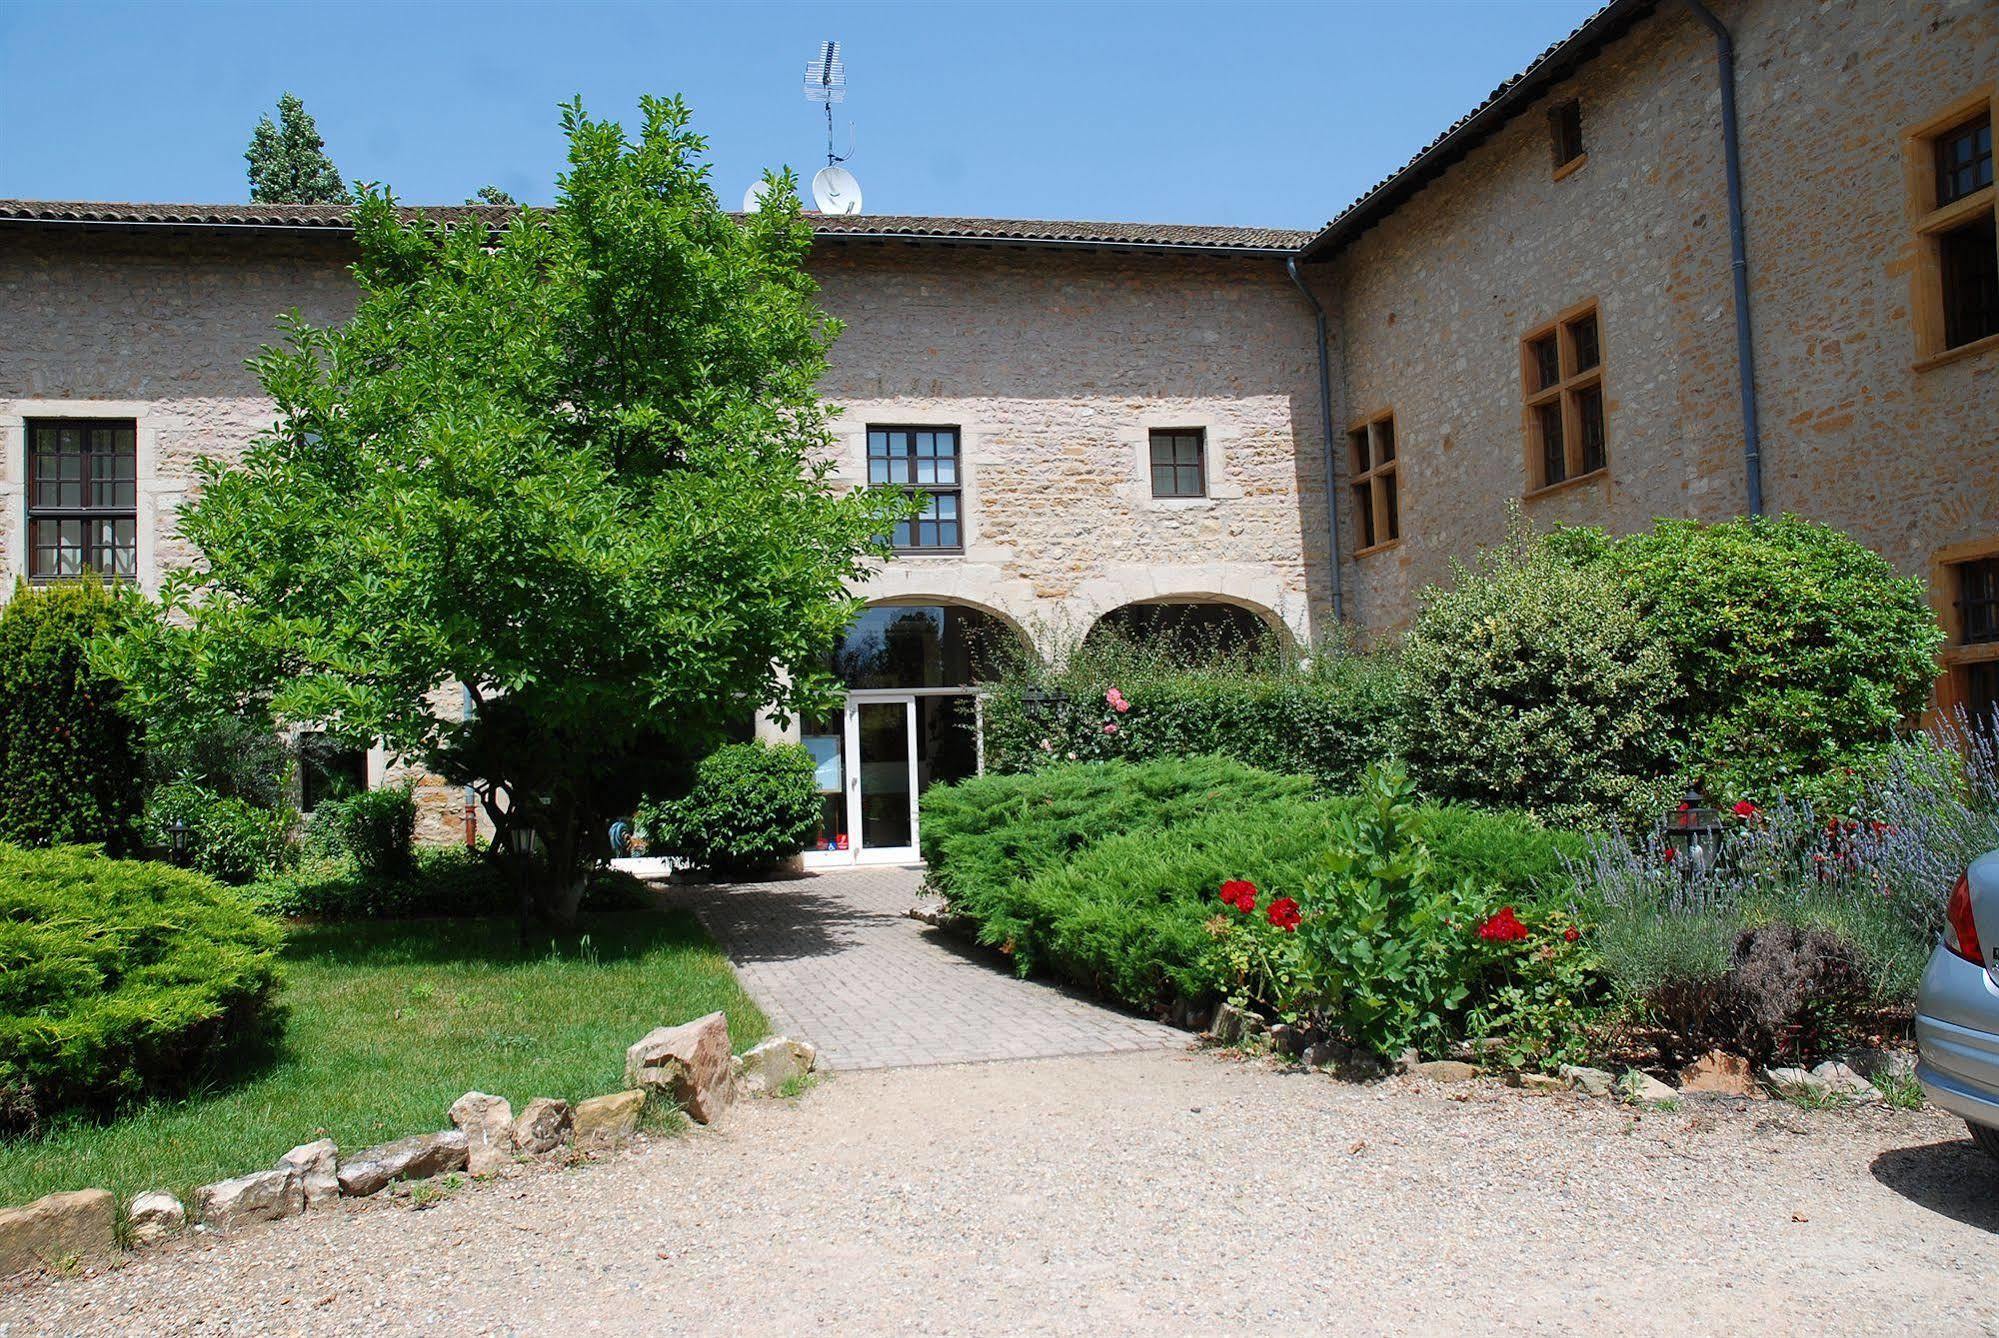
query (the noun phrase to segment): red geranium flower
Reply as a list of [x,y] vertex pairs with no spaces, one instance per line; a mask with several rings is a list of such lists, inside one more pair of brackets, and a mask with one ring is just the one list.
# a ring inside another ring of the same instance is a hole
[[1760,814],[1760,809],[1752,802],[1745,799],[1736,802],[1732,810],[1735,816],[1746,819],[1753,818]]
[[1245,880],[1230,880],[1223,883],[1220,890],[1220,896],[1224,903],[1247,913],[1254,912],[1257,889],[1254,884]]
[[1294,899],[1287,897],[1278,897],[1271,902],[1267,911],[1267,916],[1270,923],[1286,932],[1294,932],[1303,921],[1298,904]]
[[1677,848],[1670,845],[1666,845],[1661,852],[1663,862],[1670,865],[1677,859]]
[[1573,943],[1579,940],[1581,936],[1578,928],[1574,926],[1567,927],[1562,935],[1565,942]]
[[1515,942],[1528,937],[1528,929],[1517,917],[1514,906],[1501,907],[1499,912],[1489,918],[1478,927],[1477,934],[1480,939],[1490,942]]

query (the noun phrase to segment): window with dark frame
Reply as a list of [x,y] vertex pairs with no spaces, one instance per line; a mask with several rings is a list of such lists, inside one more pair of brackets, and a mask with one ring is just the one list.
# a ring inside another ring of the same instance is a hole
[[1578,100],[1571,99],[1556,105],[1548,111],[1553,165],[1558,171],[1580,159],[1585,153],[1580,105]]
[[1206,496],[1205,429],[1155,429],[1150,432],[1149,453],[1152,496],[1156,498],[1200,498]]
[[915,518],[897,523],[891,540],[896,549],[909,552],[963,550],[961,503],[962,489],[959,455],[959,430],[955,427],[870,427],[867,434],[869,483],[904,487],[925,497],[923,509]]
[[1910,135],[1912,191],[1917,195],[1919,255],[1915,315],[1919,356],[1932,357],[1999,335],[1999,210],[1995,206],[1992,141],[1992,108],[1988,97],[1981,97],[1968,109],[1962,105],[1936,129],[1921,129]]
[[1391,411],[1354,425],[1348,431],[1350,450],[1350,489],[1357,519],[1355,555],[1359,556],[1400,539],[1397,444],[1393,416]]
[[298,735],[297,746],[301,789],[300,812],[311,813],[323,802],[348,798],[367,790],[367,750],[319,732],[308,732]]
[[136,474],[136,425],[133,420],[30,420],[26,425],[28,499],[28,574],[32,581],[62,580],[95,572],[109,579],[134,580],[137,576]]
[[1958,564],[1958,611],[1959,641],[1964,644],[1982,644],[1999,642],[1999,556]]
[[1607,416],[1602,381],[1602,341],[1599,309],[1591,303],[1526,336],[1522,345],[1522,370],[1527,412],[1529,493],[1602,472],[1608,468]]

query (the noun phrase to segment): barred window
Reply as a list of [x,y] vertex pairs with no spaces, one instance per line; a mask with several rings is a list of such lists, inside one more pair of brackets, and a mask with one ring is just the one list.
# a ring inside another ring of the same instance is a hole
[[871,484],[905,487],[924,496],[923,509],[915,518],[897,523],[893,536],[893,546],[902,551],[962,551],[962,490],[959,459],[959,430],[954,427],[870,427],[868,431],[868,477]]
[[31,420],[27,425],[28,537],[30,579],[41,581],[71,578],[94,572],[114,580],[137,578],[136,473],[136,424],[131,420]]

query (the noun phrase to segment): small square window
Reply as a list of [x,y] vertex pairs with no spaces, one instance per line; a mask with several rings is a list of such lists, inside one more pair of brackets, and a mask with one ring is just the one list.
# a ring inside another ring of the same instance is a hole
[[1934,142],[1937,179],[1936,197],[1938,207],[1946,205],[1993,184],[1992,124],[1990,114],[1983,114],[1937,136]]
[[1549,119],[1553,165],[1558,170],[1574,162],[1585,154],[1579,101],[1571,99],[1550,108]]
[[1149,445],[1152,495],[1157,498],[1198,498],[1206,496],[1205,433],[1202,429],[1152,430]]

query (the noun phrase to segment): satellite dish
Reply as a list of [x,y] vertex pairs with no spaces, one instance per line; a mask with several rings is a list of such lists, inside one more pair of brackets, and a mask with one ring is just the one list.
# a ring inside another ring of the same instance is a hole
[[859,183],[852,173],[843,166],[835,164],[819,170],[814,176],[812,186],[815,202],[822,213],[832,215],[855,215],[862,212],[863,197]]
[[742,213],[755,213],[760,212],[762,205],[768,194],[768,182],[760,180],[751,185],[744,193],[742,205]]

